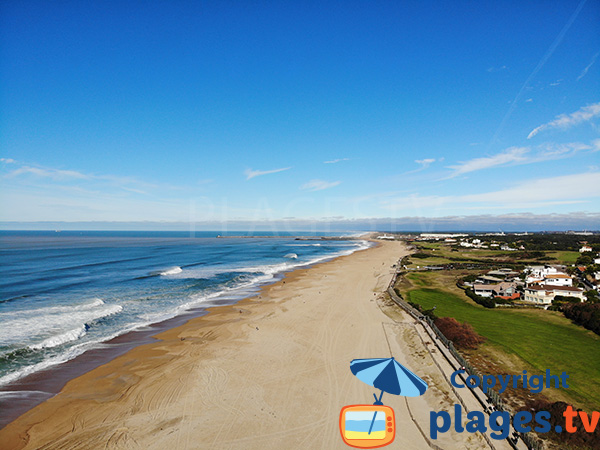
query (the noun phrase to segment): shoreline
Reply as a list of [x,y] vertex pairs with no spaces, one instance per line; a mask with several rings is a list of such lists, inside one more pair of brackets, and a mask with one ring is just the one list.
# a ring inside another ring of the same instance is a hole
[[[306,270],[348,255],[341,254],[329,257],[319,261],[302,265],[275,275],[273,279],[248,288],[242,288],[239,293],[209,300],[205,305],[201,304],[173,317],[146,325],[138,329],[131,330],[103,342],[72,359],[29,374],[0,387],[0,431],[5,427],[25,413],[58,394],[68,382],[89,372],[140,346],[159,342],[158,334],[183,326],[191,320],[201,318],[209,314],[215,308],[234,306],[247,299],[259,297],[264,289],[283,280],[298,270]],[[355,250],[352,254],[375,247],[379,244],[366,236],[360,240],[371,242],[369,246]]]
[[[260,292],[233,305],[213,307],[209,314],[156,335],[158,341],[140,346],[67,383],[60,393],[27,412],[0,430],[0,442],[12,449],[105,448],[212,448],[216,449],[347,448],[339,436],[339,413],[342,406],[372,402],[373,388],[357,380],[349,370],[349,362],[355,358],[392,356],[421,375],[431,385],[426,395],[413,399],[389,395],[383,400],[396,411],[398,433],[394,444],[405,448],[430,449],[422,431],[430,411],[442,409],[457,401],[419,340],[409,319],[392,323],[381,307],[381,298],[391,278],[391,268],[407,251],[403,242],[384,242],[377,246],[286,274],[286,278],[262,288]],[[486,448],[485,441],[474,435],[461,435],[450,431],[439,439],[439,445],[449,450]]]

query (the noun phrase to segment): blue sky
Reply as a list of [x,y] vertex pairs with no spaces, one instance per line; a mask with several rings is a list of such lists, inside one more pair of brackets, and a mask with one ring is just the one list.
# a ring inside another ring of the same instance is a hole
[[214,222],[281,220],[334,220],[417,217],[423,220],[452,216],[499,216],[508,215],[568,217],[570,226],[579,215],[600,224],[600,1],[474,2],[162,2],[55,2],[7,1],[0,6],[0,197],[3,222],[65,221],[70,222]]

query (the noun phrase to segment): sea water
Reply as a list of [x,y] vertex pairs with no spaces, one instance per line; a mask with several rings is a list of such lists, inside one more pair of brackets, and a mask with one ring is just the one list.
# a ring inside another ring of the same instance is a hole
[[211,304],[218,299],[239,299],[254,293],[262,285],[276,280],[288,271],[365,248],[370,244],[361,240],[324,240],[317,237],[299,241],[292,237],[264,238],[216,238],[217,233],[173,233],[145,232],[5,232],[0,232],[0,387],[43,369],[66,362],[115,337]]

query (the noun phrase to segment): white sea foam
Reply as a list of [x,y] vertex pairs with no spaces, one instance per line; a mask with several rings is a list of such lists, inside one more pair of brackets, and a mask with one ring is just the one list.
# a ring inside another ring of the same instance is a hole
[[174,267],[159,273],[162,276],[166,276],[179,274],[183,272],[182,268],[178,266]]
[[[26,310],[24,313],[37,316],[41,315],[86,310],[92,309],[101,306],[105,304],[103,300],[99,298],[95,298],[90,302],[84,303],[71,305],[57,306],[51,306]],[[14,314],[14,311],[4,313],[0,313],[0,320],[3,320],[4,317],[10,316]]]
[[5,399],[17,400],[23,398],[39,396],[46,396],[50,395],[48,392],[36,390],[26,390],[20,391],[0,391],[0,398]]
[[98,339],[74,345],[58,355],[46,359],[38,363],[31,365],[22,367],[15,371],[11,372],[4,376],[0,377],[0,386],[7,384],[28,375],[71,360],[89,350],[93,348],[97,348],[103,342],[109,340],[122,334],[130,330],[123,330],[115,334]]
[[41,342],[37,344],[29,345],[29,349],[36,350],[47,348],[51,348],[56,347],[65,343],[78,340],[86,334],[86,325],[81,325],[80,327],[67,331],[67,332],[50,337]]
[[295,253],[289,253],[284,256],[285,258],[296,259],[298,258],[298,255]]
[[6,312],[1,315],[0,320],[3,325],[0,329],[0,344],[11,346],[17,345],[22,342],[34,341],[29,348],[47,348],[61,344],[49,345],[63,339],[74,336],[73,331],[90,324],[97,320],[119,313],[123,309],[121,305],[113,304],[106,304],[100,299],[95,299],[93,302],[81,305],[76,305],[71,307],[63,306],[48,307],[31,310]]

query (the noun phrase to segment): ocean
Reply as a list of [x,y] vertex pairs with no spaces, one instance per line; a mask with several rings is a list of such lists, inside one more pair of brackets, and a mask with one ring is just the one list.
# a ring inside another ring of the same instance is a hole
[[[253,294],[263,285],[275,281],[288,271],[366,248],[370,244],[362,240],[326,240],[316,236],[298,240],[291,236],[247,238],[217,238],[217,232],[180,233],[155,232],[15,232],[1,231],[0,236],[0,391],[30,375],[56,367],[131,331],[149,330],[151,325],[194,311],[202,312],[206,307],[235,301]],[[322,233],[331,237],[335,233]]]

